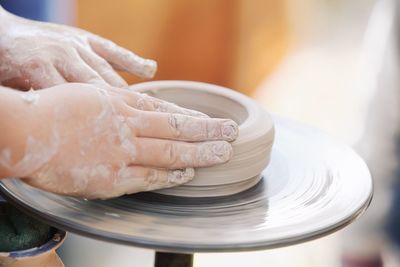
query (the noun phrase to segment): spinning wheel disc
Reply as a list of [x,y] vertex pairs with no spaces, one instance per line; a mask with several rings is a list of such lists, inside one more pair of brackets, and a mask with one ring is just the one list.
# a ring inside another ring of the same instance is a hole
[[127,196],[105,201],[91,201],[44,192],[25,184],[17,179],[8,179],[1,182],[0,187],[4,195],[12,202],[33,215],[61,229],[104,240],[165,251],[178,252],[199,252],[232,251],[262,249],[288,245],[323,236],[347,225],[366,209],[372,197],[372,181],[367,167],[358,155],[346,146],[338,143],[316,130],[288,120],[275,118],[276,133],[270,165],[262,172],[263,179],[257,184],[246,191],[232,196],[209,198],[184,198],[151,193],[144,193]]

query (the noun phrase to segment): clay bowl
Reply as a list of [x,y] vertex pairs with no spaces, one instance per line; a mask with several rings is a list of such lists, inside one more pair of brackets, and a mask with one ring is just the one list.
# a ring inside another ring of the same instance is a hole
[[130,86],[131,90],[147,94],[176,104],[186,108],[197,110],[215,118],[230,118],[239,124],[239,137],[232,143],[234,154],[233,158],[227,163],[215,166],[196,169],[195,178],[190,182],[184,185],[157,191],[158,193],[178,196],[193,197],[211,197],[229,195],[243,191],[253,186],[261,179],[260,174],[270,162],[270,155],[274,138],[274,129],[273,122],[269,114],[250,98],[227,88],[205,83],[186,81],[156,81],[137,84]]

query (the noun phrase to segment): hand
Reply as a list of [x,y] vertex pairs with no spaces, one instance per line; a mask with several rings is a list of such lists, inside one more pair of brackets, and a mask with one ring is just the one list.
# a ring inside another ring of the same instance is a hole
[[155,61],[142,58],[110,41],[88,32],[72,27],[29,20],[18,17],[6,12],[0,7],[0,84],[18,89],[45,88],[68,82],[77,82],[106,84],[117,87],[127,86],[126,82],[113,69],[130,72],[144,78],[151,78],[155,74],[157,66]]
[[[229,119],[211,119],[201,113],[181,108],[175,105],[138,93],[110,88],[106,90],[92,85],[70,83],[34,92],[19,93],[25,96],[30,114],[25,126],[29,134],[26,138],[25,154],[20,161],[12,165],[9,169],[18,169],[19,175],[25,177],[25,181],[34,186],[57,193],[92,198],[108,198],[141,191],[153,190],[177,185],[190,181],[194,175],[193,167],[202,167],[226,162],[232,157],[232,146],[226,141],[233,141],[238,135],[238,125]],[[29,94],[38,94],[34,99]]]

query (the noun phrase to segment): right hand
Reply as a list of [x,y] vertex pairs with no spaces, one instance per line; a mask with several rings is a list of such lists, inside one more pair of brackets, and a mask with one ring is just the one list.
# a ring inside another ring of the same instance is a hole
[[238,136],[238,125],[230,119],[212,119],[201,113],[181,108],[173,104],[141,94],[113,88],[103,89],[89,84],[64,84],[36,92],[40,97],[37,103],[26,104],[30,106],[29,128],[31,133],[26,140],[25,154],[22,160],[13,165],[20,168],[19,172],[27,183],[51,192],[89,198],[108,198],[132,193],[169,187],[185,183],[194,177],[194,167],[201,167],[224,163],[232,157],[232,147],[228,141],[233,141]]

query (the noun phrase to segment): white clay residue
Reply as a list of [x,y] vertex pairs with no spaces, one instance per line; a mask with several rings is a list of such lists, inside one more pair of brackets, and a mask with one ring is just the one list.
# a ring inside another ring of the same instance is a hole
[[180,154],[180,160],[186,164],[191,165],[195,163],[199,164],[203,166],[209,165],[211,163],[223,163],[227,161],[231,157],[233,152],[231,147],[228,142],[222,141],[214,141],[212,142],[205,142],[196,147],[197,150],[194,154],[193,151],[189,151]]
[[91,179],[99,179],[97,178],[107,179],[111,177],[111,171],[109,167],[105,165],[101,164],[96,164],[98,165],[91,166],[87,166],[75,167],[70,170],[70,174],[73,179],[72,178],[73,184],[74,192],[77,192],[86,191],[88,187],[90,178]]
[[25,103],[30,104],[37,105],[39,101],[40,97],[40,95],[32,89],[29,90],[29,91],[22,93],[21,92],[21,97]]
[[0,152],[0,164],[4,167],[10,170],[22,177],[24,177],[30,173],[40,168],[52,158],[57,152],[60,142],[58,134],[55,132],[53,132],[48,143],[45,143],[35,139],[34,137],[30,136],[27,137],[24,157],[19,161],[15,163],[11,162],[11,151],[6,148]]
[[[176,129],[178,136],[182,132],[186,133],[187,136],[195,137],[197,139],[218,139],[222,137],[229,141],[231,141],[235,139],[238,133],[238,128],[236,124],[232,121],[228,119],[221,125],[221,123],[212,123],[214,122],[206,123],[199,123],[200,118],[192,118],[184,115],[178,114],[171,114],[168,121],[171,126]],[[186,138],[186,136],[181,136],[182,138]],[[206,128],[206,130],[203,129]]]
[[138,99],[136,104],[136,108],[142,110],[147,110],[165,113],[177,113],[185,115],[197,117],[202,118],[209,118],[209,116],[201,112],[194,110],[184,108],[172,103],[155,98],[144,93],[139,93],[140,98]]
[[181,184],[186,182],[190,180],[194,177],[194,169],[192,168],[187,168],[183,170],[177,170],[169,172],[167,178],[169,183],[174,185],[175,184]]
[[135,159],[136,155],[136,147],[134,143],[133,142],[134,136],[125,118],[126,117],[118,116],[117,118],[113,120],[113,125],[117,131],[122,150],[123,150],[130,156],[132,160]]

